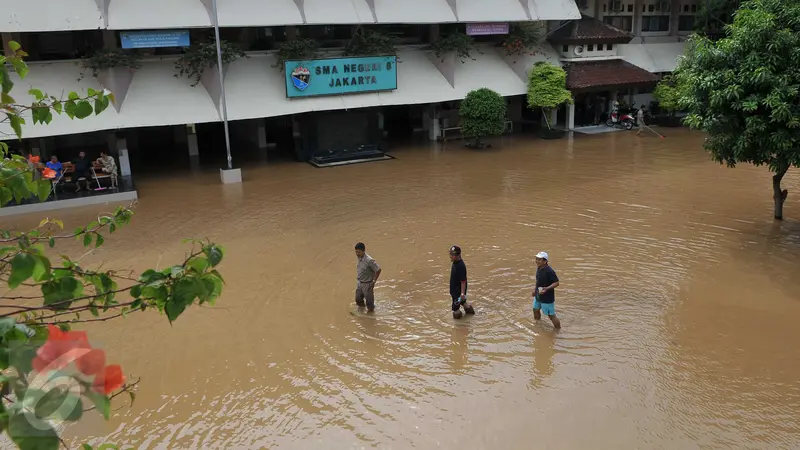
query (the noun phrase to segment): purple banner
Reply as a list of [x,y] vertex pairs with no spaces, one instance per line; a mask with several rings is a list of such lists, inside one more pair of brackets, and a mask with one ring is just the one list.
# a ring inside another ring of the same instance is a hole
[[466,24],[466,35],[498,35],[509,34],[509,23],[470,23]]

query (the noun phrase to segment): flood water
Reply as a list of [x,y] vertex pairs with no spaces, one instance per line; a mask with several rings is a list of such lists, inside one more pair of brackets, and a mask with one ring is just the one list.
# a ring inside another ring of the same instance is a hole
[[[138,397],[131,408],[122,400],[110,423],[69,430],[77,442],[129,444],[142,449],[525,449],[800,448],[800,171],[790,171],[784,183],[789,190],[784,223],[772,222],[770,176],[766,168],[718,166],[702,151],[702,134],[666,128],[666,140],[620,132],[553,142],[517,136],[483,152],[464,149],[458,144],[396,149],[397,160],[328,169],[297,163],[246,169],[243,186],[221,186],[216,173],[139,181],[141,198],[132,224],[83,261],[139,270],[178,262],[183,254],[182,237],[211,238],[227,249],[221,269],[228,285],[216,308],[192,308],[171,327],[165,317],[148,313],[87,327],[131,377],[142,377]],[[533,254],[546,250],[560,278],[556,304],[564,329],[532,321]],[[356,261],[352,246],[360,240],[383,268],[375,317],[352,316]],[[477,315],[457,323],[450,315],[448,247],[462,246]],[[90,221],[97,208],[51,213],[66,220],[69,227]],[[38,216],[3,220],[5,225],[38,223]]]

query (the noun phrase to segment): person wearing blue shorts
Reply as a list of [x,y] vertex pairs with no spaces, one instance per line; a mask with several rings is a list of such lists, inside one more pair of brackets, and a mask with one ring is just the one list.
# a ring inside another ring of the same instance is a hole
[[540,320],[542,313],[546,314],[550,319],[556,329],[561,329],[560,320],[557,318],[554,305],[555,301],[555,288],[559,286],[559,280],[557,275],[553,268],[549,265],[549,255],[545,252],[540,252],[536,255],[535,260],[537,267],[535,288],[533,294],[533,304],[534,320]]

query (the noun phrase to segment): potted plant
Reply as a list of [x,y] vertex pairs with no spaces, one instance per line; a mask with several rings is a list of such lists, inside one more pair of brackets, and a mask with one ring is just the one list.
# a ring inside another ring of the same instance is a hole
[[667,112],[668,116],[664,120],[660,120],[660,125],[674,127],[681,126],[681,120],[675,116],[679,106],[680,95],[679,88],[676,78],[671,75],[667,75],[659,82],[654,91],[653,95],[658,102],[659,107]]
[[529,72],[527,99],[529,108],[534,109],[541,108],[547,125],[547,130],[542,130],[542,137],[548,139],[558,138],[564,135],[563,131],[553,129],[548,119],[548,113],[553,109],[558,107],[562,104],[567,103],[571,104],[573,101],[571,92],[566,89],[566,72],[560,67],[544,62],[537,62]]
[[431,48],[436,56],[444,61],[445,56],[452,53],[464,63],[466,59],[476,60],[471,55],[471,51],[477,51],[473,38],[465,33],[454,31],[441,37],[435,42],[431,44]]
[[279,48],[277,55],[277,63],[272,67],[277,67],[281,73],[284,69],[285,61],[292,60],[310,60],[315,59],[318,55],[318,46],[315,40],[300,38],[284,42]]
[[[536,54],[536,50],[542,42],[544,34],[542,27],[534,22],[522,22],[513,24],[511,26],[510,32],[502,42],[501,45],[507,55],[512,57],[528,55],[532,56]],[[516,59],[512,62],[516,63]]]
[[81,66],[83,70],[78,80],[82,80],[85,76],[86,71],[91,70],[93,76],[97,78],[101,72],[117,68],[126,68],[132,71],[141,68],[141,56],[135,51],[131,51],[120,49],[103,49],[96,52],[89,57],[81,59]]
[[[203,42],[195,44],[188,48],[175,63],[175,68],[178,72],[175,77],[185,76],[193,81],[192,86],[196,86],[200,82],[205,69],[217,67],[218,62],[216,45],[214,41],[209,42]],[[241,57],[247,57],[242,49],[235,44],[222,40],[221,39],[220,44],[223,65],[227,65]]]
[[504,133],[506,128],[507,106],[504,98],[496,92],[487,88],[482,88],[469,92],[461,103],[459,111],[461,131],[464,137],[473,141],[466,144],[470,148],[482,148],[491,147],[491,145],[482,143],[480,138],[500,135]]
[[343,53],[343,56],[396,56],[395,41],[394,37],[377,31],[367,29],[360,26],[358,31],[352,38]]

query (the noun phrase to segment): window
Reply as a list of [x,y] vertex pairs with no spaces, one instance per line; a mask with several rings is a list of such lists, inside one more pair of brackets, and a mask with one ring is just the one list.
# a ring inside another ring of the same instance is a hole
[[688,13],[689,11],[689,5],[683,5],[683,12]]
[[641,32],[669,32],[670,16],[658,15],[660,16],[642,16],[642,25]]
[[588,44],[587,47],[587,51],[594,51],[594,45],[592,44]]
[[30,55],[25,60],[32,61],[46,61],[76,59],[89,56],[103,48],[103,36],[99,30],[88,30],[84,31],[40,32],[21,33],[19,39],[23,49]]
[[649,4],[648,7],[648,12],[654,12],[655,10],[655,5],[651,4]]
[[607,5],[605,4],[603,4],[603,12],[607,12]]
[[604,44],[598,44],[597,46],[597,50],[599,51],[603,51],[604,47]]
[[628,4],[627,7],[627,11],[629,12],[633,12],[633,9],[634,5],[632,4]]
[[633,16],[605,16],[604,19],[605,23],[615,28],[625,31],[631,32],[633,27]]
[[569,46],[567,45],[563,45],[562,48],[562,52],[564,53],[568,53],[569,49]]
[[339,47],[345,47],[351,38],[354,27],[350,25],[309,25],[299,27],[298,26],[299,36],[303,38],[309,38],[318,41],[319,45],[324,48]]
[[609,51],[613,50],[613,44],[606,44],[606,50]]
[[691,11],[694,13],[698,12],[697,11],[697,5],[692,5],[691,7]]
[[690,15],[680,15],[679,18],[678,27],[678,31],[684,32],[688,32],[694,30],[694,16]]

